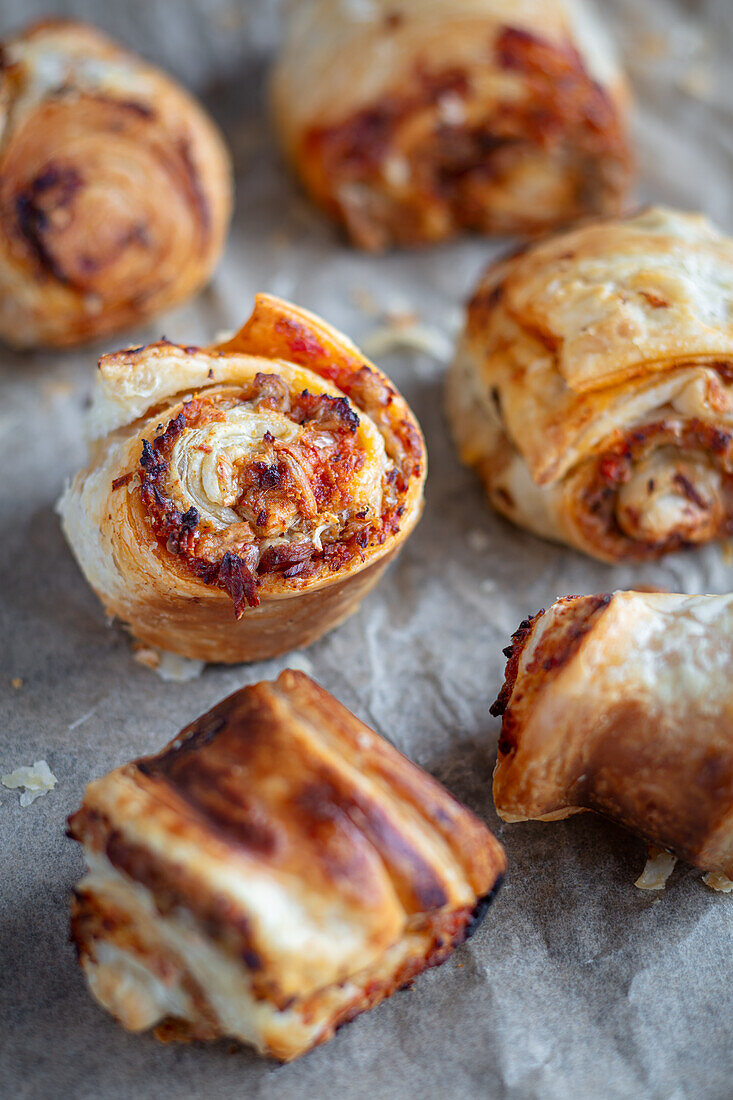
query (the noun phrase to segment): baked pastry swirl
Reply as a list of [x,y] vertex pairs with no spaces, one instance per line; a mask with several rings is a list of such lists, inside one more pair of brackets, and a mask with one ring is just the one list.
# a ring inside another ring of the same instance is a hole
[[91,26],[71,21],[47,20],[3,41],[0,74],[0,337],[19,347],[70,345],[129,327],[189,297],[208,279],[221,251],[231,211],[231,176],[228,155],[217,129],[198,103],[172,79],[119,46]]
[[258,295],[252,316],[235,337],[216,348],[181,347],[165,342],[102,356],[90,422],[94,439],[89,467],[78,475],[59,505],[65,532],[83,571],[110,614],[120,617],[139,640],[186,656],[217,662],[236,662],[267,658],[312,641],[353,612],[412,530],[421,512],[426,459],[421,432],[407,404],[387,379],[345,337],[309,313],[266,295]]
[[503,715],[494,785],[496,810],[505,821],[555,820],[583,810],[593,810],[700,867],[733,878],[733,692],[729,675],[733,653],[733,596],[617,592],[612,595],[565,597],[521,624],[509,648],[505,684],[491,713]]
[[619,213],[631,176],[626,122],[627,94],[606,37],[584,6],[571,0],[372,0],[366,5],[337,0],[306,0],[295,7],[273,78],[274,113],[285,151],[313,199],[345,226],[354,243],[369,249],[439,240],[465,229],[504,234],[534,232],[593,213]]
[[659,208],[647,210],[629,219],[584,226],[516,254],[489,268],[469,305],[465,331],[448,379],[448,415],[462,460],[477,469],[496,510],[540,536],[564,542],[606,562],[652,558],[680,548],[713,540],[733,531],[733,243],[702,217]]
[[128,1029],[136,1031],[160,1025],[159,1037],[205,1040],[228,1035],[286,1061],[329,1039],[337,1027],[384,999],[426,968],[440,963],[474,930],[499,885],[505,865],[503,850],[485,826],[441,787],[302,673],[286,671],[275,681],[241,689],[186,728],[159,755],[135,761],[88,785],[82,808],[69,819],[70,835],[83,844],[89,872],[76,888],[71,935],[94,997]]

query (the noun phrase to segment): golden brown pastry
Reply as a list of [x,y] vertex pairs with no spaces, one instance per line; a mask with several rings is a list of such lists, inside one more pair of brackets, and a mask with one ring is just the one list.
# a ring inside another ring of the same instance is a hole
[[0,111],[3,138],[0,153],[0,337],[19,347],[70,345],[129,327],[188,298],[208,279],[221,251],[231,211],[231,175],[228,155],[218,131],[198,103],[172,79],[120,47],[90,25],[50,19],[1,42]]
[[64,530],[84,573],[111,615],[117,615],[140,641],[189,657],[215,662],[238,662],[266,658],[309,643],[351,615],[420,518],[426,469],[425,445],[413,414],[393,385],[344,336],[311,314],[267,295],[258,295],[252,317],[230,341],[215,348],[181,347],[165,342],[106,355],[101,358],[90,425],[94,439],[89,467],[78,475],[60,503]]
[[608,221],[582,227],[509,257],[490,268],[469,305],[466,326],[448,381],[448,415],[462,460],[477,469],[495,509],[538,535],[568,544],[606,562],[654,558],[673,550],[716,539],[733,531],[733,243],[702,217],[664,209],[649,209],[625,221]]
[[493,790],[497,811],[505,821],[560,819],[582,810],[592,810],[706,870],[733,877],[733,690],[730,673],[733,662],[733,595],[692,596],[631,591],[599,596],[567,596],[520,625],[509,648],[505,683],[491,713],[503,715]]
[[163,1024],[160,1036],[197,1039],[231,1036],[286,1061],[329,1039],[338,1026],[381,1001],[427,967],[440,964],[476,928],[498,887],[506,864],[502,848],[486,828],[439,785],[301,672],[285,671],[274,684],[264,682],[235,693],[181,732],[159,755],[135,761],[90,784],[81,809],[70,818],[70,834],[84,845],[89,872],[76,889],[71,934],[94,997],[128,1029],[136,1031]]
[[587,9],[575,0],[370,0],[364,4],[339,0],[303,0],[294,8],[273,79],[274,113],[284,150],[313,198],[345,227],[355,244],[368,249],[440,240],[465,229],[501,234],[535,232],[592,213],[618,213],[630,181],[630,159],[626,129],[627,93],[606,38]]

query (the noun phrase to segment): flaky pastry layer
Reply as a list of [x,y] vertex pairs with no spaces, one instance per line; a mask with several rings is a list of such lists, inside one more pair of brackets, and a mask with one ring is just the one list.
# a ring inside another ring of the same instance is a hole
[[236,693],[182,732],[160,755],[131,763],[89,785],[82,807],[70,820],[70,833],[84,845],[89,871],[76,890],[71,931],[93,994],[126,1027],[134,1031],[162,1025],[161,1036],[205,1039],[227,1034],[287,1061],[330,1037],[337,1026],[383,999],[422,970],[442,962],[482,916],[505,868],[502,849],[485,827],[441,787],[301,673],[287,671],[273,684],[259,684]]
[[733,242],[702,217],[654,207],[626,220],[588,224],[512,255],[489,268],[468,306],[466,325],[448,381],[447,410],[462,460],[477,470],[497,511],[539,535],[566,543],[607,562],[653,558],[673,550],[719,538],[733,530],[733,386]]

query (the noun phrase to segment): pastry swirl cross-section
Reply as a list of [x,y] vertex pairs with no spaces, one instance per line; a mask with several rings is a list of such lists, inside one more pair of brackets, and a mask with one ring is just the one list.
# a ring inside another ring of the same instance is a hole
[[83,844],[89,871],[76,888],[71,935],[94,997],[128,1029],[136,1031],[157,1027],[159,1037],[188,1039],[235,1038],[286,1061],[329,1039],[337,1027],[384,999],[426,968],[440,964],[474,930],[499,885],[506,864],[502,848],[485,826],[440,786],[301,672],[286,671],[275,681],[241,689],[186,728],[160,754],[127,764],[88,786],[82,807],[70,819],[70,834]]
[[0,337],[19,347],[71,345],[131,327],[191,296],[208,278],[220,254],[231,214],[231,169],[224,141],[200,104],[172,79],[85,23],[50,18],[2,41],[0,50]]
[[733,534],[733,242],[701,216],[655,207],[626,220],[589,224],[510,256],[489,269],[468,306],[466,326],[448,381],[448,414],[461,457],[480,474],[494,508],[515,522],[542,536],[569,544],[605,562],[650,558]]
[[733,595],[688,595],[632,592],[564,598],[520,625],[509,648],[505,683],[491,713],[503,715],[493,795],[499,815],[507,821],[554,820],[585,810],[595,811],[705,870],[733,878],[733,690],[730,673],[733,656]]
[[66,534],[85,574],[110,613],[118,616],[141,641],[193,658],[229,662],[266,658],[313,640],[348,616],[376,581],[418,521],[427,461],[420,429],[406,403],[386,377],[343,336],[309,313],[265,295],[259,295],[251,318],[233,339],[215,348],[182,347],[163,342],[102,357],[91,421],[94,440],[89,467],[76,478],[60,505]]
[[436,241],[465,230],[504,234],[535,233],[593,214],[614,214],[622,211],[632,171],[626,120],[628,95],[608,39],[581,0],[374,0],[366,4],[334,0],[305,0],[293,7],[273,77],[274,114],[286,153],[313,198],[345,227],[355,244],[371,250]]

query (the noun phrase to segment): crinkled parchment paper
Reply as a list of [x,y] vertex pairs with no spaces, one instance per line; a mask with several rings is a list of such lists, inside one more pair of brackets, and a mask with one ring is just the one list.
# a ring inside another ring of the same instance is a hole
[[[166,682],[133,660],[127,636],[108,623],[64,544],[53,508],[63,482],[84,460],[81,425],[96,356],[116,343],[59,355],[0,355],[2,654],[0,772],[45,758],[59,781],[56,789],[22,809],[16,791],[0,789],[0,1095],[67,1099],[374,1097],[729,1098],[733,1091],[733,1024],[730,965],[733,949],[733,901],[704,887],[700,874],[680,862],[660,895],[633,887],[647,857],[643,844],[590,814],[561,823],[501,826],[492,808],[490,783],[498,724],[487,712],[503,675],[502,647],[520,619],[561,595],[652,584],[689,592],[724,591],[733,579],[732,551],[717,547],[642,568],[608,568],[523,534],[488,512],[474,477],[459,467],[446,435],[440,397],[445,351],[472,283],[499,245],[477,239],[378,259],[358,255],[309,207],[280,165],[267,123],[263,80],[278,21],[278,5],[264,0],[129,0],[125,3],[2,0],[0,31],[51,10],[90,18],[172,71],[200,93],[225,130],[236,164],[238,206],[227,252],[211,286],[191,305],[128,337],[131,342],[161,335],[194,344],[246,318],[256,289],[274,291],[322,314],[361,343],[384,326],[387,312],[415,314],[424,349],[382,350],[380,362],[406,394],[426,431],[430,460],[425,517],[397,562],[357,615],[305,653],[316,679],[474,808],[501,835],[510,859],[507,880],[481,931],[447,963],[340,1032],[333,1041],[291,1066],[279,1067],[230,1044],[161,1046],[151,1037],[126,1035],[91,1001],[67,941],[67,900],[81,869],[80,852],[64,835],[65,816],[79,804],[86,782],[140,753],[155,751],[187,722],[240,685],[277,674],[287,659],[238,668],[211,668],[187,683]],[[733,6],[729,0],[607,0],[604,9],[636,88],[641,197],[701,208],[733,232]]]

